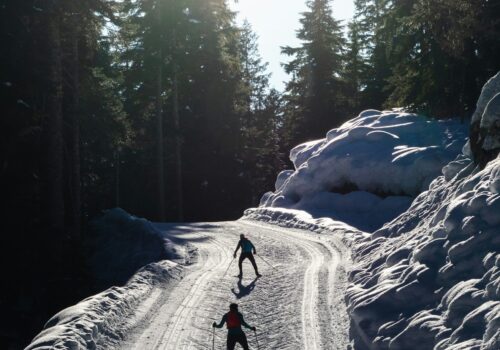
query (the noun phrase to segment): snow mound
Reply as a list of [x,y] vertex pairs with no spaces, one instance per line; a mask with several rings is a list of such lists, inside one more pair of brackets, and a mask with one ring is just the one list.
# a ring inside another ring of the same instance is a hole
[[411,349],[418,343],[421,349],[500,349],[500,155],[481,170],[466,156],[462,155],[444,169],[445,175],[439,177],[431,183],[429,190],[419,195],[408,210],[393,221],[373,233],[371,237],[356,243],[354,254],[358,264],[350,274],[351,283],[346,298],[358,342],[375,349]]
[[123,339],[130,328],[127,323],[140,303],[150,295],[154,287],[160,287],[172,279],[181,279],[181,269],[177,264],[167,261],[147,265],[140,270],[122,287],[113,287],[86,299],[75,305],[62,310],[47,322],[42,332],[35,337],[25,350],[74,349],[96,349],[98,345],[109,344],[116,344],[119,340]]
[[378,228],[407,209],[416,195],[427,189],[431,181],[441,174],[441,169],[459,154],[467,138],[467,126],[456,120],[432,120],[416,114],[386,111],[367,110],[338,128],[330,130],[325,139],[308,142],[295,147],[289,154],[296,170],[287,170],[280,173],[277,178],[275,192],[268,192],[261,198],[260,207],[266,208],[270,207],[303,210],[315,217],[328,217],[345,222],[362,230],[372,231]]
[[144,309],[148,307],[140,304],[154,293],[157,293],[173,280],[179,280],[182,275],[182,266],[166,259],[183,259],[176,254],[179,247],[174,245],[159,229],[146,219],[134,217],[120,208],[115,208],[105,212],[103,216],[91,222],[86,244],[86,255],[88,259],[89,270],[95,281],[96,287],[101,290],[113,285],[124,285],[119,287],[115,286],[88,298],[58,313],[47,322],[42,332],[34,338],[32,342],[26,349],[95,349],[97,345],[114,345],[124,338],[128,330],[133,327],[135,318],[139,315],[137,309]]
[[[296,170],[281,172],[276,182],[276,190],[263,195],[260,207],[245,211],[245,217],[279,223],[284,226],[305,228],[324,233],[347,234],[355,264],[349,274],[349,285],[346,295],[355,349],[433,349],[437,350],[500,349],[500,113],[500,72],[485,85],[471,127],[471,140],[462,147],[466,138],[466,129],[456,121],[430,121],[412,114],[366,111],[340,127],[329,132],[326,139],[300,145],[290,152]],[[370,235],[354,230],[363,227],[354,220],[364,220],[377,209],[391,215],[392,203],[382,208],[383,200],[403,200],[402,193],[413,200],[410,205]],[[315,215],[324,215],[351,225],[328,219],[315,219]]]
[[338,231],[342,233],[339,237],[343,239],[343,242],[350,246],[355,241],[368,237],[367,233],[362,232],[355,228],[343,222],[324,217],[316,219],[306,212],[299,210],[276,208],[250,208],[245,211],[242,220],[255,220],[290,228],[295,228],[312,231],[320,233],[327,232],[333,232]]
[[476,109],[472,118],[470,137],[470,142],[475,162],[483,166],[489,161],[495,158],[500,150],[500,71],[496,75],[489,79],[483,87],[481,94],[478,100]]
[[107,287],[111,285],[123,284],[140,268],[150,263],[166,259],[173,259],[178,258],[171,241],[164,237],[160,231],[149,221],[143,218],[138,218],[131,215],[119,208],[107,210],[103,216],[91,222],[86,248],[90,273],[96,281],[97,286]]

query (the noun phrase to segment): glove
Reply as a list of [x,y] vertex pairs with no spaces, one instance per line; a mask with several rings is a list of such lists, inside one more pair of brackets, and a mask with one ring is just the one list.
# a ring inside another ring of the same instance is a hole
[[253,254],[256,254],[256,250],[254,250]]
[[212,327],[215,328],[216,326],[216,322],[213,322]]
[[236,253],[234,253],[233,256],[233,258],[236,258]]
[[252,330],[255,331],[256,331],[256,327],[252,327]]

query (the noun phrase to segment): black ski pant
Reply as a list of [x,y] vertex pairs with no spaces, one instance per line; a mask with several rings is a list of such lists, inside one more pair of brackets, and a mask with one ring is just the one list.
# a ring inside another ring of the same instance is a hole
[[236,343],[238,343],[242,346],[244,350],[249,350],[247,339],[245,334],[242,330],[241,332],[233,333],[228,333],[227,342],[227,350],[234,350],[235,348]]
[[242,275],[242,264],[244,259],[248,258],[252,264],[256,274],[258,274],[258,269],[256,264],[255,259],[252,253],[250,252],[246,253],[244,252],[240,254],[238,265],[239,267],[240,275]]

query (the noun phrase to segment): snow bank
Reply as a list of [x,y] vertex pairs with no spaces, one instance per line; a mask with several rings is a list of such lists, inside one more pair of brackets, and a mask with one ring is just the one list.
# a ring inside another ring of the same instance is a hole
[[179,258],[176,253],[171,241],[165,237],[152,223],[145,219],[132,216],[120,208],[107,210],[103,216],[91,223],[86,246],[86,253],[89,269],[98,286],[107,287],[111,285],[123,284],[140,268],[150,263],[162,260]]
[[359,265],[349,274],[351,283],[346,296],[354,330],[358,343],[373,349],[407,349],[415,347],[440,350],[477,349],[500,349],[500,130],[500,73],[485,83],[471,126],[471,140],[463,149],[463,153],[443,168],[443,175],[434,180],[427,191],[418,196],[407,211],[375,232],[370,238],[357,242],[354,253]]
[[421,194],[405,213],[376,232],[363,242],[358,242],[354,252],[359,265],[350,273],[351,284],[347,293],[348,308],[358,334],[358,341],[373,340],[375,349],[412,349],[417,342],[422,349],[500,349],[500,155],[480,171],[464,154],[445,168],[445,176],[441,176],[431,183],[429,190]]
[[[500,76],[500,72],[485,85],[472,121],[471,140],[462,149],[465,133],[463,127],[451,121],[430,122],[415,115],[366,111],[340,128],[330,131],[326,139],[303,144],[293,149],[290,156],[297,170],[280,173],[276,182],[276,191],[262,197],[261,207],[245,211],[246,217],[324,232],[346,233],[355,240],[351,245],[356,263],[349,275],[350,282],[346,295],[356,349],[433,349],[437,350],[500,349]],[[342,219],[342,207],[353,214],[359,204],[358,214],[367,213],[372,201],[379,209],[381,199],[402,194],[416,197],[407,210],[369,235],[361,235],[338,222],[325,220],[323,226],[316,224],[315,213]],[[302,212],[277,207],[302,209],[313,214],[308,216]],[[379,196],[379,202],[367,196],[366,191]],[[379,142],[370,140],[375,131]],[[342,195],[353,196],[353,200],[343,199]]]
[[471,126],[470,139],[471,148],[474,155],[475,162],[483,166],[489,161],[495,158],[496,154],[500,151],[500,71],[483,86],[481,94],[478,100],[476,109],[472,118]]
[[367,233],[362,232],[355,228],[343,222],[324,217],[315,219],[309,214],[303,211],[290,209],[276,208],[251,208],[246,210],[242,219],[245,220],[255,220],[290,228],[295,228],[318,232],[318,233],[339,231],[341,233],[340,237],[346,245],[351,245],[358,240],[368,237]]
[[152,223],[145,219],[132,216],[120,208],[107,210],[103,216],[91,223],[87,240],[86,253],[89,269],[97,288],[103,289],[113,285],[124,285],[119,287],[112,287],[58,313],[47,322],[42,332],[34,338],[32,342],[26,349],[96,349],[96,343],[112,345],[123,339],[128,329],[133,326],[132,321],[138,305],[149,297],[153,291],[164,287],[173,280],[180,279],[182,270],[179,264],[164,259],[183,259],[176,254],[177,248]]
[[308,142],[295,147],[289,154],[296,170],[286,170],[278,175],[275,191],[266,193],[261,200],[260,207],[266,208],[270,207],[303,210],[315,217],[328,217],[345,222],[362,230],[372,231],[401,213],[408,208],[415,196],[427,189],[431,181],[440,174],[442,167],[452,160],[460,153],[467,136],[467,126],[456,120],[432,120],[419,115],[399,112],[367,110],[338,128],[330,130],[325,139]]
[[464,147],[464,153],[444,167],[442,176],[437,177],[431,184],[428,190],[418,196],[407,211],[372,234],[364,234],[343,223],[329,219],[315,219],[303,211],[275,208],[256,208],[245,211],[245,218],[256,219],[289,227],[297,227],[323,233],[334,233],[350,243],[356,263],[349,274],[349,286],[345,297],[352,323],[351,331],[357,349],[434,349],[438,350],[479,349],[500,349],[500,154],[483,169],[472,162],[470,148]]
[[96,349],[98,342],[100,346],[116,344],[119,340],[123,339],[129,329],[127,322],[141,301],[151,294],[152,288],[160,287],[173,279],[179,279],[181,275],[181,269],[176,263],[166,261],[148,265],[140,270],[122,287],[113,287],[103,292],[88,298],[75,305],[63,310],[51,318],[46,324],[42,332],[34,338],[32,342],[25,350],[71,349]]

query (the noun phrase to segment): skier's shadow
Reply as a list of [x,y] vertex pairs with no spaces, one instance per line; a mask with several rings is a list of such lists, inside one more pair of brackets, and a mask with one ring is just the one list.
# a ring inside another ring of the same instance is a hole
[[231,289],[232,292],[238,300],[248,295],[252,292],[256,285],[256,281],[258,280],[257,276],[251,283],[247,285],[243,285],[241,277],[240,279],[239,279],[237,284],[238,288],[238,291],[234,288]]

